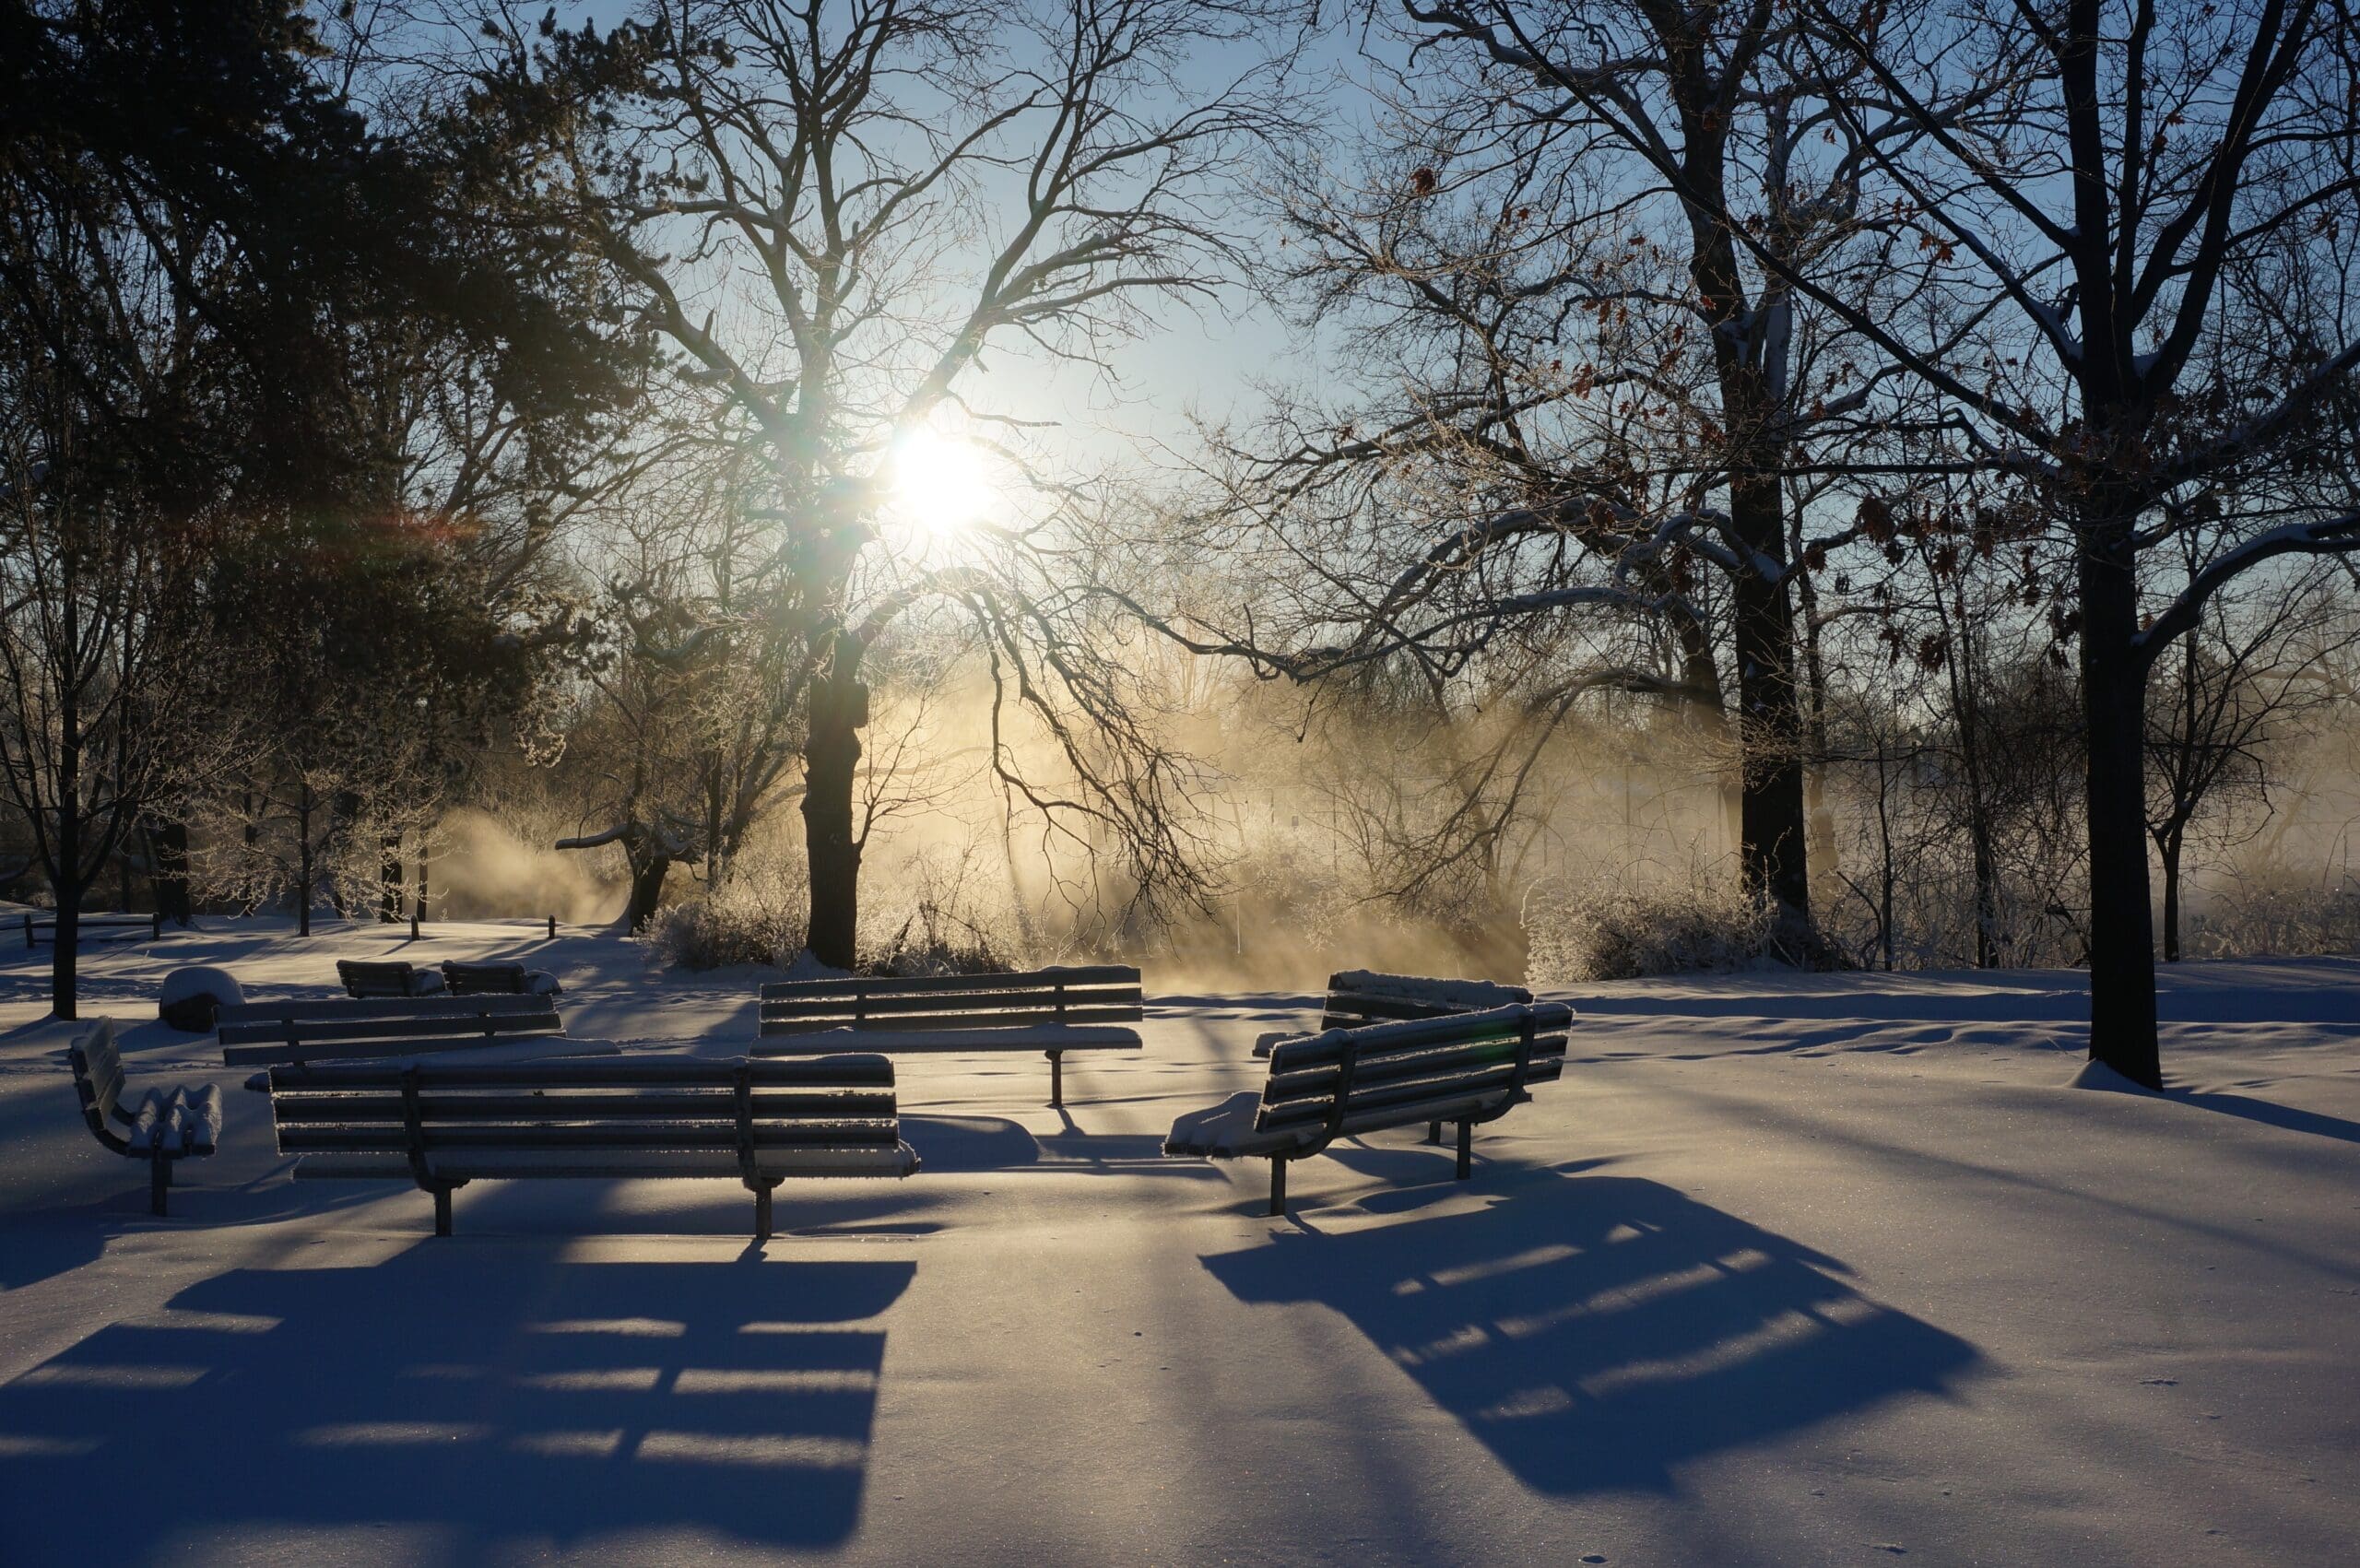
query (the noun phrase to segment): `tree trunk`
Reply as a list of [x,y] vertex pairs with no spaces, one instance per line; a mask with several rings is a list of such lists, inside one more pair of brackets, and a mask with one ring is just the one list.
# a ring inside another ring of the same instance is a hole
[[2163,873],[2163,958],[2165,962],[2178,962],[2182,957],[2180,937],[2182,885],[2181,875],[2184,828],[2175,821],[2156,840]]
[[859,873],[862,847],[854,832],[854,788],[862,749],[857,731],[867,722],[868,692],[859,680],[859,647],[850,635],[839,632],[832,666],[826,678],[813,683],[806,749],[806,791],[801,808],[805,817],[809,885],[808,949],[821,963],[848,971],[856,965]]
[[[1753,897],[1772,902],[1780,935],[1811,946],[1800,716],[1794,673],[1794,632],[1791,596],[1785,582],[1770,583],[1752,571],[1743,571],[1734,580],[1735,646],[1739,674],[1741,767],[1741,864],[1745,888]],[[1732,485],[1730,521],[1750,552],[1775,561],[1784,558],[1783,505],[1776,481],[1749,480]]]
[[301,937],[311,936],[311,919],[314,888],[313,847],[310,833],[313,807],[307,788],[296,812],[299,831],[299,869],[297,890],[298,934]]
[[188,831],[185,821],[160,818],[149,820],[147,829],[150,857],[150,881],[158,910],[172,924],[185,928],[192,923],[193,903],[188,873]]
[[402,836],[398,833],[385,833],[381,838],[381,903],[379,918],[381,923],[396,923],[402,918],[404,869],[402,855]]
[[431,830],[422,835],[418,855],[413,912],[413,923],[421,923],[426,919],[430,887]]
[[2130,518],[2101,515],[2080,528],[2079,601],[2083,615],[2081,658],[2088,750],[2085,802],[2090,863],[2090,921],[2091,1058],[2149,1088],[2161,1089],[2143,777],[2144,673],[2132,644],[2139,624]]
[[79,808],[80,746],[78,690],[69,682],[65,684],[60,705],[61,735],[53,865],[49,868],[56,904],[52,964],[53,1010],[56,1019],[77,1020],[78,910],[83,892],[81,817]]
[[631,888],[625,914],[627,929],[635,934],[643,931],[657,909],[671,861],[670,856],[654,846],[651,841],[643,840],[638,846],[626,843],[627,855],[631,869]]

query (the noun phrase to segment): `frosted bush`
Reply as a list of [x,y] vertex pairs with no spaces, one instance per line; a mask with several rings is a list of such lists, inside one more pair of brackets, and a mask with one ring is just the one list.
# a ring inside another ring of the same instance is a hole
[[750,864],[742,861],[726,879],[689,901],[657,912],[647,935],[670,965],[698,971],[739,964],[781,964],[803,948],[808,909],[808,886],[797,865],[766,859]]
[[1553,880],[1537,884],[1526,902],[1525,922],[1528,944],[1528,982],[1536,984],[1634,978],[1650,975],[1745,969],[1777,961],[1767,912],[1740,895],[1709,887],[1575,890]]

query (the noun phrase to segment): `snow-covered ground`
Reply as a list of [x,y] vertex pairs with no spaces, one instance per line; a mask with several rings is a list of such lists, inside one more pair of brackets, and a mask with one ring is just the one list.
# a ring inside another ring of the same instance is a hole
[[88,953],[84,1015],[122,1018],[132,1076],[220,1080],[230,1090],[227,1144],[148,1219],[142,1173],[83,1131],[33,954],[0,963],[0,1562],[723,1562],[808,1555],[855,1562],[2170,1563],[2352,1562],[2360,1538],[2360,962],[2189,965],[2165,980],[2167,1098],[2077,1090],[2083,1002],[2073,974],[1710,978],[1584,991],[1565,1079],[1480,1137],[1471,1184],[1411,1132],[1378,1136],[1294,1169],[1292,1219],[1262,1217],[1267,1168],[1165,1161],[1158,1145],[1174,1116],[1260,1081],[1252,1038],[1312,1008],[1312,996],[1162,997],[1137,1058],[1069,1061],[1066,1114],[1049,1111],[1038,1058],[903,1060],[904,1130],[928,1168],[906,1182],[790,1184],[772,1245],[749,1249],[749,1198],[728,1182],[477,1184],[457,1195],[457,1237],[437,1242],[426,1197],[401,1185],[290,1183],[259,1099],[153,1011],[167,968],[219,962],[260,997],[328,991],[336,956],[519,957],[560,973],[572,1032],[727,1055],[751,1035],[754,974],[669,975],[610,936],[505,925],[333,929],[306,942],[268,923],[211,922],[220,931]]

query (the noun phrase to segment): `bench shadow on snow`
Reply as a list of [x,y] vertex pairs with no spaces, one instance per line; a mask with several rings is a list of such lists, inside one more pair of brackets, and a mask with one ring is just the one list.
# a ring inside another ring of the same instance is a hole
[[[609,1531],[683,1526],[773,1546],[820,1546],[847,1539],[856,1527],[886,1334],[866,1326],[908,1288],[912,1262],[565,1263],[558,1244],[464,1242],[420,1245],[376,1267],[227,1272],[180,1292],[165,1326],[111,1326],[0,1388],[0,1443],[19,1497],[104,1497],[132,1486],[139,1503],[108,1527],[131,1558],[240,1527],[426,1526],[479,1547],[502,1539],[578,1541]],[[27,1562],[70,1561],[88,1548],[85,1510],[17,1508],[4,1533]]]
[[[1428,1215],[1413,1210],[1340,1234],[1282,1231],[1268,1244],[1202,1260],[1235,1296],[1249,1303],[1318,1302],[1341,1314],[1530,1489],[1561,1495],[1625,1488],[1672,1491],[1674,1467],[1912,1394],[1941,1394],[1982,1360],[1967,1340],[1863,1297],[1844,1282],[1842,1263],[1647,1179],[1492,1167],[1483,1179],[1506,1185],[1487,1207]],[[1468,1192],[1447,1181],[1429,1189],[1429,1201]]]

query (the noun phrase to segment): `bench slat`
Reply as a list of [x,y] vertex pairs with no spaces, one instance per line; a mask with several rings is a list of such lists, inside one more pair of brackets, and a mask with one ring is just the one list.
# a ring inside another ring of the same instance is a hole
[[270,1041],[326,1043],[383,1039],[407,1040],[474,1035],[503,1038],[562,1031],[559,1015],[553,1008],[535,1013],[496,1013],[477,1017],[461,1016],[301,1021],[290,1025],[267,1022],[241,1022],[219,1025],[216,1033],[224,1046]]
[[874,1029],[913,1032],[966,1032],[1059,1026],[1080,1027],[1139,1022],[1144,1017],[1140,1007],[1072,1007],[1061,1013],[1050,1010],[981,1012],[916,1016],[896,1016],[880,1020],[855,1020],[850,1017],[780,1019],[766,1014],[761,1020],[761,1033],[767,1035],[816,1032],[846,1027],[865,1032]]
[[[408,1064],[380,1062],[275,1067],[270,1076],[273,1094],[313,1089],[399,1089],[413,1070],[422,1092],[443,1088],[539,1088],[551,1089],[734,1085],[739,1063],[731,1059],[637,1056],[521,1065],[426,1062]],[[884,1056],[859,1052],[789,1061],[755,1056],[746,1063],[753,1087],[804,1087],[891,1088],[894,1082],[893,1064]]]
[[[1514,1076],[1513,1064],[1506,1064],[1478,1073],[1456,1075],[1446,1078],[1402,1080],[1363,1092],[1356,1083],[1347,1103],[1347,1118],[1386,1112],[1399,1113],[1402,1108],[1437,1101],[1493,1100]],[[1279,1131],[1324,1123],[1331,1113],[1333,1095],[1322,1099],[1265,1106],[1256,1124],[1261,1130]],[[1525,1085],[1555,1080],[1562,1073],[1562,1059],[1534,1060],[1522,1079]]]
[[848,977],[805,981],[765,983],[761,988],[761,999],[770,1001],[807,996],[866,995],[879,996],[937,992],[965,992],[978,994],[1008,990],[1040,990],[1059,984],[1069,990],[1082,985],[1139,984],[1141,972],[1131,966],[1098,965],[997,974],[909,977]]
[[[1445,1075],[1453,1071],[1470,1071],[1513,1060],[1518,1043],[1514,1037],[1485,1039],[1366,1055],[1355,1063],[1352,1081],[1355,1088],[1374,1086],[1403,1079]],[[1271,1072],[1265,1086],[1265,1100],[1274,1102],[1313,1095],[1327,1095],[1339,1076],[1338,1064],[1329,1063],[1305,1069]],[[1536,1035],[1531,1053],[1533,1059],[1563,1055],[1567,1046],[1567,1035]]]
[[1141,1038],[1136,1031],[1108,1026],[992,1030],[923,1031],[850,1029],[814,1033],[767,1034],[751,1048],[757,1057],[813,1051],[856,1048],[904,1054],[971,1055],[1008,1050],[1044,1053],[1054,1051],[1141,1048]]
[[[446,1180],[560,1178],[587,1179],[737,1178],[741,1172],[735,1153],[617,1149],[591,1155],[571,1150],[504,1151],[480,1150],[434,1157],[435,1175]],[[919,1169],[918,1157],[905,1142],[891,1147],[756,1150],[755,1168],[763,1177],[903,1177]],[[407,1162],[381,1156],[312,1153],[297,1161],[292,1174],[299,1179],[412,1180]]]
[[[577,1094],[572,1091],[522,1091],[507,1095],[430,1091],[421,1094],[422,1113],[428,1122],[502,1121],[562,1119],[567,1106],[585,1104],[601,1115],[628,1114],[640,1119],[726,1119],[735,1115],[734,1093],[724,1091],[640,1091],[625,1099],[614,1091],[601,1090]],[[396,1094],[301,1091],[281,1091],[275,1113],[281,1123],[359,1124],[375,1121],[400,1122],[405,1114],[403,1100]],[[842,1119],[893,1116],[897,1101],[892,1093],[862,1089],[833,1094],[785,1092],[764,1090],[749,1095],[751,1113],[755,1117]]]
[[550,997],[493,994],[468,996],[435,996],[418,997],[356,998],[347,997],[250,1002],[219,1009],[221,1020],[234,1023],[323,1020],[397,1019],[549,1011],[554,1007]]
[[[429,1122],[420,1129],[429,1157],[443,1149],[637,1149],[683,1150],[736,1149],[740,1131],[731,1123],[644,1125],[600,1120],[596,1123],[438,1126]],[[836,1148],[856,1149],[892,1145],[900,1140],[896,1122],[883,1120],[862,1124],[832,1125],[758,1122],[749,1130],[749,1140],[755,1149]],[[384,1126],[282,1126],[277,1145],[284,1154],[320,1151],[394,1151],[407,1149],[407,1128],[395,1124]]]
[[[940,1013],[949,1016],[987,1015],[1004,1011],[1056,1011],[1060,996],[1051,990],[1038,989],[978,995],[929,993],[909,996],[887,995],[856,998],[836,996],[761,1000],[759,1008],[764,1020],[817,1017],[888,1016],[904,1014]],[[1068,1009],[1092,1007],[1139,1007],[1141,998],[1136,986],[1067,993],[1062,999]]]

